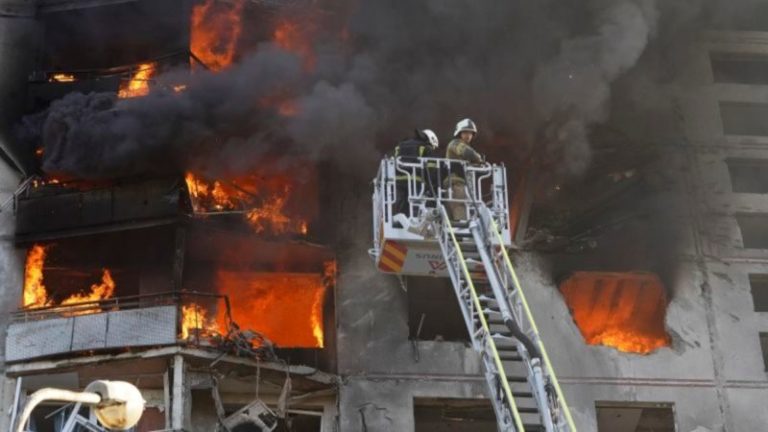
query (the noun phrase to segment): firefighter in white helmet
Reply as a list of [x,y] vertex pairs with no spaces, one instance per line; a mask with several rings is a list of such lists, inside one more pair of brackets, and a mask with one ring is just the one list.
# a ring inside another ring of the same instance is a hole
[[432,148],[432,151],[436,151],[439,146],[439,141],[437,135],[430,129],[425,129],[421,131],[421,135],[426,138]]
[[[476,125],[471,119],[465,118],[457,123],[454,133],[454,138],[448,145],[446,151],[446,158],[466,161],[470,163],[484,163],[484,157],[479,153],[470,145],[474,140],[478,132]],[[467,198],[467,191],[464,171],[462,164],[450,164],[450,172],[443,185],[444,188],[450,188],[451,192],[451,198],[459,200],[463,200]],[[460,202],[453,202],[449,201],[446,205],[450,216],[453,221],[463,220],[467,219],[466,207],[464,203]]]
[[[416,128],[414,137],[399,142],[394,151],[394,157],[403,162],[413,163],[418,161],[418,158],[425,157],[435,157],[435,152],[439,145],[438,137],[432,130],[428,129],[420,130]],[[409,203],[408,175],[398,173],[395,179],[396,189],[395,193],[396,199],[393,208],[393,215],[401,213],[408,217],[412,216]],[[421,185],[424,180],[424,173],[419,169],[414,172],[416,184],[416,192],[421,191]],[[433,179],[432,170],[428,170],[428,181]],[[430,181],[426,193],[430,194],[431,185]]]

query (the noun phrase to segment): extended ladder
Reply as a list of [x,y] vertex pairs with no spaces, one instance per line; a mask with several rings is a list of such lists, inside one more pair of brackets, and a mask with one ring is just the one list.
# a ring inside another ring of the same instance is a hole
[[441,221],[434,224],[450,277],[474,348],[481,356],[486,381],[500,431],[576,431],[573,421],[516,275],[490,210],[481,203],[474,203],[476,211],[472,212],[468,223],[452,225],[445,208],[440,205]]
[[[382,162],[373,185],[373,247],[369,252],[380,271],[401,276],[450,277],[474,348],[481,356],[483,371],[500,432],[542,431],[553,432],[576,432],[574,423],[507,251],[511,244],[512,227],[510,223],[506,171],[503,165],[487,164],[469,164],[463,161],[437,158],[417,158],[411,161],[400,158],[386,158]],[[445,206],[452,206],[466,222],[452,224]],[[456,192],[457,177],[465,186],[463,195]]]

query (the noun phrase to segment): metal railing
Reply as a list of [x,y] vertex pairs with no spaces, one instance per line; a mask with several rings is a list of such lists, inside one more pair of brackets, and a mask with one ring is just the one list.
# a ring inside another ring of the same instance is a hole
[[[216,319],[223,315],[225,328],[221,329],[224,336],[230,330],[232,323],[231,309],[228,297],[224,295],[187,291],[174,291],[154,294],[150,294],[116,297],[107,299],[81,302],[64,305],[57,305],[35,308],[22,308],[10,314],[11,322],[25,322],[112,312],[172,305],[177,307],[178,311],[176,334],[180,336],[183,316],[182,307],[194,304],[201,306],[206,309],[208,318]],[[195,342],[199,342],[199,334],[193,334]],[[223,303],[223,311],[219,309],[219,303]]]
[[36,190],[47,190],[43,188],[48,188],[51,190],[55,190],[59,193],[73,190],[79,190],[78,185],[85,185],[87,182],[80,180],[63,181],[46,179],[38,175],[31,175],[23,180],[12,194],[0,204],[0,212],[11,210],[15,214],[19,206],[19,201],[30,198]]
[[[120,65],[106,68],[70,69],[41,70],[35,71],[30,75],[30,83],[60,83],[67,84],[79,81],[83,81],[110,78],[117,78],[123,80],[130,80],[137,71],[141,70],[141,65],[151,63],[156,65],[161,68],[166,67],[173,67],[177,65],[193,62],[207,68],[205,64],[189,50],[182,50],[150,58],[140,63]],[[67,75],[72,77],[70,81],[59,82],[52,78],[56,75]]]
[[7,211],[9,208],[15,213],[18,206],[18,200],[21,195],[26,194],[30,187],[38,177],[36,176],[30,176],[25,179],[11,195],[4,201],[0,205],[0,212]]
[[[379,251],[384,226],[392,227],[396,203],[403,200],[407,202],[407,217],[417,217],[425,209],[436,209],[443,205],[457,204],[463,206],[466,221],[475,215],[477,207],[473,203],[482,202],[492,213],[497,225],[508,234],[510,227],[510,221],[508,213],[508,194],[506,170],[505,166],[487,163],[473,164],[462,160],[439,158],[426,158],[390,157],[382,160],[374,182],[373,203],[373,219],[374,249]],[[452,184],[465,184],[465,197],[458,197],[454,192]],[[408,196],[401,196],[404,192]]]

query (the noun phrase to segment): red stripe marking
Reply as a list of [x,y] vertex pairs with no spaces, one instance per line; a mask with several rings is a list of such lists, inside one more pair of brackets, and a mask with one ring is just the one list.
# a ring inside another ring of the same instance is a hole
[[404,255],[407,254],[407,250],[408,250],[406,246],[399,244],[393,241],[388,241],[386,246],[390,246],[403,253]]
[[382,252],[382,257],[386,257],[387,258],[393,263],[401,267],[403,266],[404,262],[404,260],[392,253],[384,249]]
[[391,255],[399,261],[404,261],[406,258],[406,254],[395,248],[394,247],[386,246],[383,250]]
[[379,265],[379,269],[386,272],[396,272],[397,270],[389,265],[386,260],[383,256],[380,260]]

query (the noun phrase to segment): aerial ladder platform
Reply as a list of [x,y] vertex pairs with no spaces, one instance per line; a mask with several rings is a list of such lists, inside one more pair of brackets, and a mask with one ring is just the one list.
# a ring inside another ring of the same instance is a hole
[[[503,165],[486,164],[474,165],[463,161],[433,158],[399,158],[383,159],[373,186],[373,224],[374,246],[370,253],[380,271],[401,276],[450,277],[473,348],[480,356],[488,392],[496,416],[499,432],[539,431],[576,432],[574,422],[528,304],[508,252],[511,242],[506,169]],[[464,197],[454,193],[454,184],[464,185]]]

